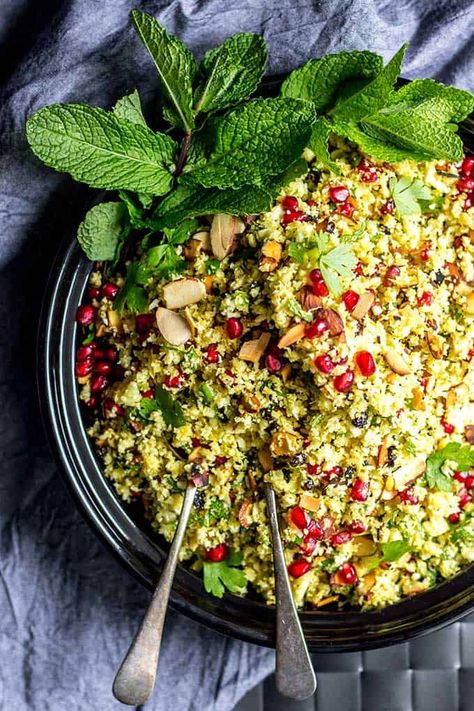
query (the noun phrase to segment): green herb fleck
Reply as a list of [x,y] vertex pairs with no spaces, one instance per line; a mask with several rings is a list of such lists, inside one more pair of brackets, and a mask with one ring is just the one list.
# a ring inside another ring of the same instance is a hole
[[203,573],[205,590],[218,598],[222,598],[226,588],[229,592],[242,594],[246,591],[247,581],[244,572],[238,568],[242,562],[242,556],[231,549],[226,560],[219,562],[215,562],[203,561]]

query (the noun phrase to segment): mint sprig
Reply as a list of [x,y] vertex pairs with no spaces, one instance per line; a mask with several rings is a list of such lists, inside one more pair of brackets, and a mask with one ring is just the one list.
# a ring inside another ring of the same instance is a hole
[[174,428],[183,426],[185,420],[181,404],[166,390],[161,385],[155,389],[154,398],[142,398],[139,405],[139,412],[143,419],[148,419],[153,412],[160,411],[163,417],[165,424]]
[[77,238],[80,245],[88,258],[93,261],[115,260],[122,242],[128,232],[128,227],[126,217],[126,208],[122,202],[105,202],[94,206],[89,210],[78,229]]

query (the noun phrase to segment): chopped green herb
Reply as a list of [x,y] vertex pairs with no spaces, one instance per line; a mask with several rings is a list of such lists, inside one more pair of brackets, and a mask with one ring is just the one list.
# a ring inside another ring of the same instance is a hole
[[206,273],[210,275],[214,274],[219,270],[221,266],[221,262],[219,260],[215,259],[208,259],[205,265]]
[[429,188],[422,183],[420,179],[403,176],[399,178],[393,177],[389,179],[389,186],[391,194],[399,215],[404,216],[428,211],[431,204],[434,204],[435,198]]
[[203,569],[204,585],[207,592],[219,598],[223,596],[225,589],[233,593],[238,593],[242,594],[246,591],[247,581],[244,572],[238,568],[242,562],[242,556],[231,550],[227,559],[220,562],[215,562],[203,561]]
[[425,477],[427,483],[429,487],[436,488],[445,491],[452,491],[453,487],[453,481],[450,475],[442,470],[442,466],[445,462],[450,461],[454,462],[458,471],[467,471],[474,466],[474,448],[470,445],[461,445],[460,443],[452,442],[445,446],[444,448],[433,453],[428,457],[426,463],[427,467]]
[[381,544],[382,553],[382,557],[372,561],[369,570],[371,570],[377,567],[384,562],[393,562],[397,560],[405,554],[410,551],[410,547],[409,542],[403,539]]

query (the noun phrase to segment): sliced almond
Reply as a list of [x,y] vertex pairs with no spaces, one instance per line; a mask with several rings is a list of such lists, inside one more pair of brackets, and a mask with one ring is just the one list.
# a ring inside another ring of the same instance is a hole
[[244,409],[248,412],[252,413],[256,413],[260,411],[261,407],[261,403],[258,397],[253,394],[247,393],[242,400],[242,405]]
[[413,396],[412,403],[413,409],[417,411],[424,411],[426,408],[426,404],[424,400],[424,393],[422,389],[418,387],[415,387],[412,392]]
[[282,368],[280,372],[280,373],[283,383],[287,382],[290,376],[291,372],[291,365],[287,362]]
[[364,593],[367,593],[374,585],[376,581],[376,577],[374,572],[370,572],[362,578],[361,583],[362,589]]
[[320,308],[315,311],[315,319],[324,319],[328,323],[329,327],[329,332],[330,336],[337,336],[343,333],[344,329],[344,323],[340,315],[333,309],[324,308]]
[[360,320],[367,314],[373,305],[375,301],[375,295],[371,292],[364,292],[360,297],[356,305],[351,314],[355,319]]
[[273,468],[273,459],[269,447],[262,447],[258,452],[257,456],[261,466],[264,471],[267,472],[271,471]]
[[303,338],[307,326],[303,323],[299,323],[290,327],[286,332],[280,339],[278,343],[278,348],[283,348],[289,346]]
[[437,334],[427,329],[426,334],[426,338],[427,344],[431,354],[434,358],[438,360],[443,358],[444,352],[444,346],[442,338]]
[[238,518],[239,522],[242,527],[247,528],[251,525],[252,521],[252,513],[253,503],[251,499],[246,499],[242,504],[239,510]]
[[278,261],[270,257],[262,256],[259,261],[259,270],[266,273],[275,271],[278,266]]
[[254,363],[258,363],[258,362],[264,353],[267,347],[271,337],[269,333],[262,333],[259,338],[244,343],[239,352],[239,357],[243,360]]
[[305,286],[299,291],[298,295],[298,299],[301,304],[302,308],[306,311],[311,311],[321,307],[322,303],[322,298],[313,293],[310,287]]
[[466,425],[464,429],[464,433],[465,437],[466,440],[469,444],[474,445],[474,425]]
[[120,332],[122,329],[122,322],[119,312],[112,309],[107,309],[107,317],[110,328],[116,331]]
[[196,325],[188,308],[184,308],[184,315],[190,329],[191,333],[191,337],[194,338],[196,333]]
[[263,244],[261,251],[264,256],[276,260],[278,263],[281,259],[282,253],[282,247],[280,243],[274,240],[270,240]]
[[198,302],[206,295],[206,289],[204,283],[198,279],[189,277],[185,277],[173,281],[166,284],[163,288],[163,296],[166,308],[176,310],[180,309],[184,307]]
[[388,438],[384,437],[378,449],[377,460],[377,467],[379,468],[383,467],[386,463],[388,459],[388,450],[387,439]]
[[388,365],[392,371],[400,375],[407,375],[411,373],[411,368],[401,355],[393,349],[388,349],[384,354],[385,359]]
[[297,453],[301,448],[301,438],[296,434],[280,430],[273,433],[270,447],[272,452],[276,456],[291,456]]
[[222,214],[218,214],[213,217],[210,234],[210,239],[212,251],[214,255],[217,259],[222,260],[230,254],[235,247],[236,239],[236,235],[244,231],[245,227],[244,223],[238,218],[234,216]]
[[406,487],[407,484],[413,481],[422,475],[423,475],[426,469],[426,462],[424,458],[416,458],[401,466],[393,472],[394,487],[398,491]]
[[309,511],[313,512],[317,512],[320,507],[320,499],[304,492],[300,497],[299,504],[300,502],[300,506]]
[[192,337],[191,330],[186,320],[180,315],[175,312],[160,306],[156,313],[156,322],[159,330],[164,339],[169,343],[173,345],[182,345]]
[[316,607],[319,608],[327,605],[337,601],[339,600],[339,595],[332,595],[327,597],[323,598],[316,603]]
[[466,313],[470,315],[474,315],[474,291],[471,290],[467,295],[466,298]]
[[203,248],[203,242],[199,240],[192,238],[184,245],[183,250],[184,257],[189,261],[195,259],[201,252]]
[[106,332],[106,328],[104,323],[100,323],[96,330],[96,337],[100,338],[100,337],[104,336]]
[[192,240],[200,242],[202,251],[209,252],[211,248],[210,236],[209,231],[203,230],[192,235]]

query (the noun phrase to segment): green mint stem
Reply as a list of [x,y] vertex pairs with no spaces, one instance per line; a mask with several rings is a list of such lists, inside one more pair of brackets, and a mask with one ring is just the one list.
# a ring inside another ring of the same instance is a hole
[[182,144],[175,171],[173,172],[174,177],[178,177],[181,173],[183,169],[186,162],[187,155],[189,148],[191,140],[192,135],[192,131],[190,131],[185,134]]

